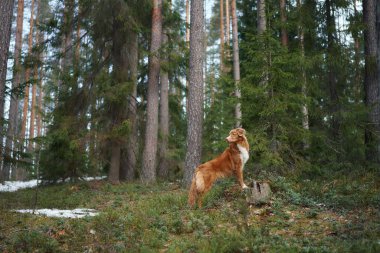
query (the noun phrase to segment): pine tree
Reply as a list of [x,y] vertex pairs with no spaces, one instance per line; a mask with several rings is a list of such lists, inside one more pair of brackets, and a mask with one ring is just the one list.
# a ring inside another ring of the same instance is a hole
[[160,62],[159,55],[159,49],[161,45],[162,29],[162,0],[153,0],[152,25],[152,33],[149,63],[149,69],[147,103],[147,116],[145,136],[143,156],[142,164],[141,179],[144,183],[154,182],[156,179],[156,166],[157,144],[158,127],[159,83]]
[[188,111],[187,120],[188,125],[187,128],[187,145],[185,163],[185,168],[183,182],[186,187],[190,184],[194,170],[200,164],[201,160],[202,136],[203,108],[203,41],[204,13],[204,7],[203,0],[191,0],[191,13],[190,36],[190,52],[189,75]]
[[18,123],[18,97],[19,97],[17,89],[18,89],[21,82],[21,67],[22,33],[23,29],[24,7],[24,0],[18,0],[17,10],[16,29],[15,43],[14,56],[14,64],[13,73],[12,90],[10,100],[9,112],[9,116],[6,140],[4,160],[5,162],[3,169],[3,177],[5,180],[9,179],[11,167],[11,163],[16,161],[15,157],[11,155],[12,151],[16,151],[16,146],[17,140],[16,135],[16,131]]
[[378,31],[376,28],[376,0],[363,0],[363,21],[365,25],[364,36],[365,46],[364,44],[365,54],[365,75],[364,79],[365,97],[365,103],[368,110],[368,121],[365,134],[366,152],[366,156],[369,161],[377,163],[380,163],[380,102],[380,95],[378,71],[378,67],[377,67],[379,54],[377,50],[378,48]]
[[242,116],[240,98],[241,100],[241,93],[239,85],[240,81],[240,68],[239,51],[238,32],[238,28],[236,12],[236,0],[232,0],[231,3],[232,22],[233,32],[233,71],[235,86],[236,86],[235,95],[237,97],[238,101],[236,105],[235,110],[236,126],[239,127],[241,126],[241,120]]
[[[0,38],[0,158],[3,154],[4,126],[4,108],[5,100],[6,82],[7,64],[11,32],[12,17],[14,4],[14,0],[5,0],[0,3],[0,34],[3,34]],[[2,180],[2,173],[0,169],[0,183]],[[0,168],[3,166],[0,162]]]

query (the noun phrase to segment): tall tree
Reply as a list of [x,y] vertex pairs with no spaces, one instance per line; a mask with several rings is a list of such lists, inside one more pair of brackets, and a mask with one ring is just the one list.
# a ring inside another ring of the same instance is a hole
[[189,74],[188,114],[187,117],[187,145],[185,163],[185,167],[183,183],[186,187],[190,184],[194,170],[201,163],[202,140],[203,106],[203,58],[204,48],[203,43],[204,35],[203,37],[204,17],[204,4],[203,0],[191,0],[191,14],[190,37],[190,51]]
[[190,38],[190,0],[186,0],[186,8],[185,6],[186,10],[185,10],[186,12],[186,42],[189,42]]
[[339,142],[340,128],[339,109],[340,111],[339,100],[337,82],[337,74],[336,67],[337,65],[335,57],[337,56],[336,33],[336,27],[334,11],[333,0],[325,0],[326,14],[326,18],[327,40],[327,53],[328,75],[327,80],[329,92],[330,99],[329,104],[329,109],[331,116],[331,128],[332,138],[337,146]]
[[144,183],[154,182],[156,178],[157,138],[158,132],[158,114],[159,84],[160,62],[159,50],[161,45],[162,29],[162,0],[153,0],[152,25],[151,44],[150,48],[149,67],[147,103],[147,116],[145,136],[143,156],[142,164],[141,179]]
[[368,122],[365,131],[366,155],[367,159],[372,162],[380,163],[380,90],[378,70],[378,61],[377,57],[379,57],[378,46],[378,31],[376,28],[376,15],[377,9],[375,0],[363,0],[363,21],[365,25],[364,34],[365,46],[364,44],[365,56],[365,74],[364,79],[365,99],[365,103],[368,110]]
[[129,101],[128,108],[128,117],[130,121],[131,129],[127,142],[126,158],[127,162],[126,164],[127,166],[125,174],[125,178],[130,181],[134,179],[135,175],[137,161],[138,147],[139,144],[137,130],[138,132],[137,123],[137,98],[137,86],[138,64],[138,37],[136,32],[132,32],[130,36],[131,36],[129,49],[130,53],[129,61],[130,71],[130,79],[133,86]]
[[[26,85],[24,91],[24,99],[23,110],[21,127],[20,138],[22,140],[24,140],[26,132],[28,116],[29,100],[30,91],[29,87],[31,80],[30,78],[31,74],[31,67],[27,65],[25,76]],[[35,0],[32,0],[31,5],[31,11],[29,31],[28,40],[28,55],[31,56],[32,52],[33,44],[33,40],[34,20],[34,10]],[[25,145],[25,143],[22,144]]]
[[[5,0],[0,3],[0,34],[3,34],[0,38],[0,157],[2,157],[3,151],[3,141],[4,137],[3,133],[4,129],[4,114],[5,94],[6,82],[7,64],[11,32],[12,17],[14,4],[14,0]],[[1,182],[2,174],[0,170],[0,180]],[[0,168],[2,167],[0,163]]]
[[[230,12],[229,1],[231,0],[225,0],[225,11],[226,15],[225,13],[226,19],[226,37],[225,42],[226,40],[226,44],[229,48],[230,42]],[[228,51],[229,53],[229,50]]]
[[221,72],[223,72],[225,71],[224,64],[224,43],[225,45],[224,38],[224,4],[223,0],[220,0],[220,68]]
[[257,6],[258,18],[257,23],[258,33],[259,35],[263,34],[266,30],[266,13],[265,0],[257,0]]
[[281,28],[281,42],[284,47],[287,47],[288,45],[288,35],[286,27],[287,20],[286,9],[286,0],[280,0],[280,10]]
[[235,84],[235,97],[236,95],[238,101],[237,102],[235,109],[236,126],[239,127],[241,126],[241,119],[242,115],[241,108],[241,93],[239,85],[240,81],[240,68],[239,51],[238,30],[238,25],[236,13],[236,0],[232,0],[231,3],[232,22],[233,42],[233,73]]
[[10,174],[11,162],[12,159],[11,154],[12,151],[15,147],[16,139],[16,131],[18,119],[18,90],[21,80],[21,58],[22,40],[24,8],[24,0],[18,0],[16,27],[15,45],[14,54],[14,61],[13,76],[11,96],[10,101],[9,112],[9,116],[6,140],[4,160],[8,162],[3,167],[3,179],[9,179]]
[[[301,57],[302,61],[305,61],[305,57],[304,26],[302,21],[301,10],[301,0],[297,0],[297,7],[299,16],[298,27],[298,34],[301,53]],[[305,101],[302,105],[301,109],[302,113],[302,126],[304,130],[309,131],[309,112],[308,107],[306,102]],[[303,98],[306,100],[307,96],[307,84],[306,71],[303,63],[301,67],[302,69],[302,85],[301,90]],[[309,143],[306,137],[303,141],[303,148],[306,149],[309,147]]]
[[[160,74],[160,96],[159,129],[159,134],[160,138],[159,147],[159,157],[158,176],[162,178],[167,178],[169,170],[168,167],[168,153],[167,155],[168,150],[169,124],[169,77],[167,69],[161,67]],[[168,29],[165,27],[162,34],[162,46],[167,49],[168,37]],[[168,64],[168,59],[166,51],[162,56],[161,62],[162,62],[161,66]]]

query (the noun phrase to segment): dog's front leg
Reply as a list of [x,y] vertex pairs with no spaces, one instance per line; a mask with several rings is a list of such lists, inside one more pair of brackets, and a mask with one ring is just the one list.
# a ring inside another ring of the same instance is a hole
[[242,189],[246,189],[249,187],[244,183],[243,178],[243,166],[240,166],[240,168],[236,170],[236,173],[237,179],[239,183],[242,188]]

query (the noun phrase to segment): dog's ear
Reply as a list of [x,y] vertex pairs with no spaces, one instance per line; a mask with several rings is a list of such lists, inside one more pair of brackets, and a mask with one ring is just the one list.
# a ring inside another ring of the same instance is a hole
[[245,129],[241,128],[236,129],[238,130],[238,135],[241,136],[245,135],[246,133]]

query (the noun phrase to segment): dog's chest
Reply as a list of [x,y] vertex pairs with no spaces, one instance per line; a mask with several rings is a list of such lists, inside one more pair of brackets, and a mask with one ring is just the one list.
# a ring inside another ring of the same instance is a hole
[[249,158],[249,156],[248,152],[246,148],[238,144],[239,145],[237,145],[240,152],[240,156],[244,166],[245,162],[246,163]]

